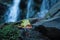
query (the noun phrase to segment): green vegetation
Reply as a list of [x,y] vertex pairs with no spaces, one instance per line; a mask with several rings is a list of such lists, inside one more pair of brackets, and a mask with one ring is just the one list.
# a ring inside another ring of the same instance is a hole
[[29,20],[28,19],[24,19],[24,21],[23,19],[21,24],[22,28],[26,28],[27,25],[31,25]]
[[0,29],[0,40],[17,40],[19,36],[19,29],[16,27],[12,25],[8,25]]

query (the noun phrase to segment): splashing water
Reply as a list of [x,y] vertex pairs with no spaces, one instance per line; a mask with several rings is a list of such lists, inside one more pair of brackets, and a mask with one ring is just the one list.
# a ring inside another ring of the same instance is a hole
[[[9,8],[9,11],[7,12],[6,14],[9,14],[7,15],[6,22],[16,22],[17,21],[17,18],[19,14],[19,8],[18,7],[20,2],[20,0],[13,0],[13,5]],[[10,12],[9,11],[10,11]],[[9,12],[9,13],[8,12]]]

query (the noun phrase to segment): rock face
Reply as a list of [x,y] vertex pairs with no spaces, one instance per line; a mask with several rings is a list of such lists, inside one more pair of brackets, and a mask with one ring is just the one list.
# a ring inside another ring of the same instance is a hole
[[0,17],[4,15],[6,10],[7,10],[8,5],[10,5],[12,1],[12,0],[7,1],[9,0],[7,0],[3,1],[5,0],[0,0]]
[[52,20],[44,23],[43,25],[49,27],[55,27],[60,29],[60,20],[59,22],[60,18],[60,1],[54,5],[49,11],[48,14],[50,14],[50,18],[56,18]]
[[4,22],[4,16],[6,9],[7,11],[7,6],[0,3],[0,23]]
[[47,21],[45,17],[45,19],[42,20],[44,21],[37,19],[40,20],[36,22],[38,23],[34,22],[36,23],[32,25],[43,25],[47,27],[55,27],[60,29],[60,20],[59,22],[60,18],[60,1],[58,2],[52,7],[51,8],[46,16],[49,14],[50,15],[46,18],[48,18]]
[[41,25],[43,25],[47,27],[55,27],[59,29],[60,29],[60,20],[59,22],[60,18],[60,17],[58,17],[54,19],[46,22]]
[[[59,16],[60,14],[59,11],[60,13],[60,1],[56,3],[49,11],[50,16],[53,17]],[[57,15],[58,13],[59,15]]]
[[52,27],[45,27],[41,25],[40,26],[35,28],[35,30],[41,33],[43,34],[41,35],[45,35],[44,36],[49,38],[51,40],[60,40],[60,29],[59,29]]

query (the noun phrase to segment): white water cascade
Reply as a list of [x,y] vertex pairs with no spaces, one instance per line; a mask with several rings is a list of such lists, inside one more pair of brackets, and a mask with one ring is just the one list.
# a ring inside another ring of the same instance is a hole
[[13,0],[13,4],[9,9],[6,14],[7,14],[6,21],[7,22],[16,22],[17,20],[17,18],[19,14],[19,6],[20,0]]

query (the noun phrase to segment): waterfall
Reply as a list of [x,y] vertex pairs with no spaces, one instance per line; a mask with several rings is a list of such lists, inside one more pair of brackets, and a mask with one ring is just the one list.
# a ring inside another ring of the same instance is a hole
[[45,13],[48,13],[48,11],[54,4],[58,2],[57,0],[43,0],[40,10],[41,11],[37,13],[39,18],[45,18],[43,17],[47,14]]
[[19,6],[18,8],[20,1],[21,0],[13,0],[13,4],[9,9],[6,14],[7,15],[6,18],[6,22],[16,22],[19,14]]
[[48,12],[49,8],[49,1],[47,0],[43,0],[40,10],[40,12],[38,12],[38,16],[41,18],[44,18],[45,14]]
[[[34,0],[27,0],[28,2],[24,2],[27,3],[26,5],[28,6],[26,8],[27,9],[26,16],[25,16],[27,20],[28,18],[30,18],[30,17],[33,18],[33,17],[36,17],[36,18],[44,18],[45,14],[48,12],[49,9],[50,9],[50,6],[51,6],[57,2],[57,0],[54,0],[54,1],[53,0],[43,0],[41,5],[40,5],[40,11],[39,12],[36,12],[34,11],[34,6],[36,4]],[[5,19],[6,21],[5,22],[16,22],[18,20],[19,10],[21,12],[19,8],[19,3],[22,2],[21,0],[13,0],[13,5],[11,7],[9,7],[9,10],[6,13]],[[24,15],[23,13],[22,15]],[[35,16],[34,14],[36,14]],[[22,6],[22,5],[21,6]],[[22,7],[23,8],[23,7]],[[23,11],[23,10],[22,10]],[[34,15],[34,16],[33,15]],[[32,16],[33,16],[33,17]]]
[[26,19],[27,18],[29,18],[33,11],[32,10],[32,3],[33,1],[32,0],[28,0],[27,9]]

